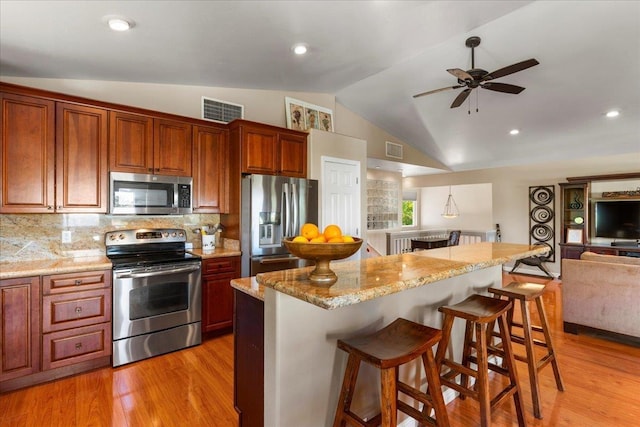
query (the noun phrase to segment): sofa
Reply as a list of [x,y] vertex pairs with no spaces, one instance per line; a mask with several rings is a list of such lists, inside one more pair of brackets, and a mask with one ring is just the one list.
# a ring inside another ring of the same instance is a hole
[[579,259],[562,259],[562,290],[564,331],[577,334],[580,329],[604,331],[640,342],[640,258],[598,254],[591,252],[584,252]]

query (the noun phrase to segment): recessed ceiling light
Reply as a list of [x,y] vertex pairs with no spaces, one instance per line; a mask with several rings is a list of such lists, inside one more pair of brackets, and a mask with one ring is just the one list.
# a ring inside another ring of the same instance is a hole
[[611,110],[606,113],[606,117],[611,118],[616,117],[620,114],[619,111],[615,110]]
[[108,24],[111,29],[115,31],[126,31],[133,27],[133,22],[122,18],[112,18],[108,20]]
[[306,44],[302,43],[299,43],[292,46],[292,50],[293,50],[295,54],[300,55],[306,54],[308,50],[308,46]]
[[517,129],[512,129],[509,133],[512,135],[516,135],[520,133],[521,132]]

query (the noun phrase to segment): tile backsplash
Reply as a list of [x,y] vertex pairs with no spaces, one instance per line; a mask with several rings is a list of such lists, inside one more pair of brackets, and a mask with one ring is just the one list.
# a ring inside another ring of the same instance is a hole
[[[96,214],[2,214],[0,218],[0,262],[15,261],[25,261],[101,255],[105,255],[104,234],[108,231],[123,229],[152,228],[184,228],[187,232],[187,241],[192,243],[196,249],[202,245],[200,235],[192,231],[203,225],[214,224],[220,222],[220,214],[198,214],[178,216],[127,216]],[[62,243],[62,231],[70,231],[71,243]]]

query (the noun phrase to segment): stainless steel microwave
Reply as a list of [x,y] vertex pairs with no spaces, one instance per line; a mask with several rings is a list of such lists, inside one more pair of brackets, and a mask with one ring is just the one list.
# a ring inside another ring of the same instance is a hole
[[114,214],[139,214],[146,215],[181,214],[192,214],[192,177],[187,177],[110,172],[110,206],[109,213]]

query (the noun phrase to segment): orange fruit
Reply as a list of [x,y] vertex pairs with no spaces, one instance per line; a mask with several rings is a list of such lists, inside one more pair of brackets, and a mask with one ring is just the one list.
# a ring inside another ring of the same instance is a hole
[[323,233],[324,237],[328,240],[330,240],[334,238],[341,238],[342,236],[342,232],[339,226],[332,224],[327,226],[326,226]]
[[310,223],[305,223],[301,228],[301,230],[300,234],[309,240],[316,238],[320,233],[319,229],[318,228],[315,224]]
[[326,243],[326,241],[325,237],[321,234],[316,237],[311,239],[310,240],[311,243]]
[[309,242],[307,238],[301,235],[297,236],[291,241],[294,242],[307,243]]
[[346,235],[342,237],[344,243],[351,243],[355,241],[353,237],[351,236]]
[[343,238],[341,237],[334,237],[332,238],[327,240],[328,243],[343,243]]

